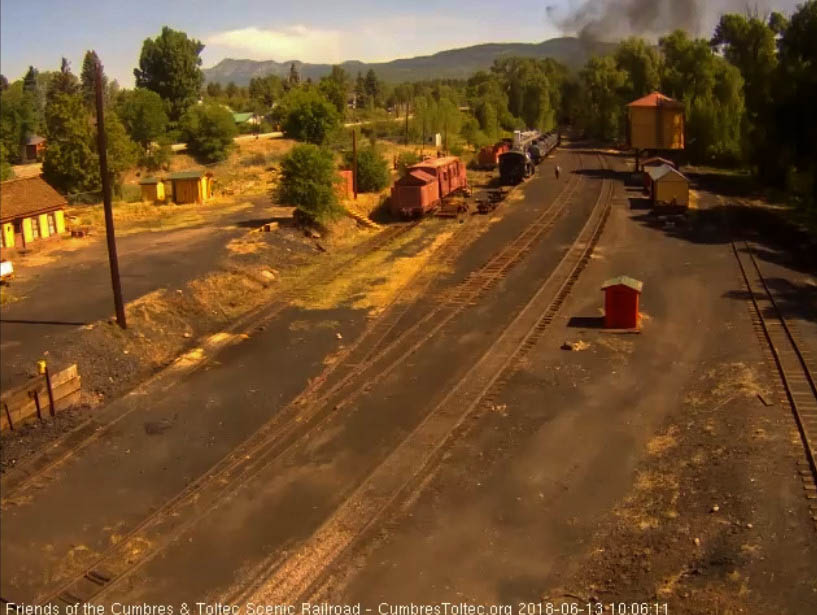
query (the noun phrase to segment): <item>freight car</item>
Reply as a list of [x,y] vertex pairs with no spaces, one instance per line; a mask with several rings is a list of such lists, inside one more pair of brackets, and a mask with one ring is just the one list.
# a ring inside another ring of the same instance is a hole
[[482,147],[477,156],[477,163],[479,168],[486,169],[494,169],[498,164],[499,155],[509,150],[511,145],[509,140],[503,140],[492,145]]
[[390,209],[393,215],[405,217],[418,217],[438,207],[443,199],[459,191],[467,188],[467,179],[465,166],[456,156],[428,159],[409,167],[405,176],[395,182],[391,190]]
[[534,174],[535,170],[534,164],[529,154],[523,150],[513,149],[502,154],[499,158],[499,170],[501,183],[506,184],[515,184],[520,182]]

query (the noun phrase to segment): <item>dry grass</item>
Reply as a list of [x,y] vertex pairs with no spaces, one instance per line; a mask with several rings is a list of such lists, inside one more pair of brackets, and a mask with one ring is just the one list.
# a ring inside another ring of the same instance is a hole
[[[252,204],[246,201],[238,201],[224,197],[216,197],[204,205],[196,204],[176,205],[172,204],[160,205],[140,202],[134,203],[116,202],[113,208],[117,236],[123,236],[146,232],[166,231],[203,225],[223,215],[251,208]],[[104,232],[104,210],[100,204],[68,207],[68,214],[74,217],[73,225],[90,228],[94,232]]]

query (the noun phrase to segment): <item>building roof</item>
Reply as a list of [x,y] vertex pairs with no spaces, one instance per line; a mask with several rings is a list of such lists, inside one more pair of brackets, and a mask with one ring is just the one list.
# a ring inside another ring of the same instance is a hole
[[643,287],[643,282],[625,275],[622,275],[605,281],[601,288],[603,290],[617,286],[626,286],[641,294]]
[[671,166],[664,164],[660,166],[651,167],[646,171],[652,181],[658,181],[668,176],[671,179],[679,178],[684,181],[688,181],[686,177],[680,172]]
[[660,107],[684,109],[683,103],[664,95],[659,92],[655,91],[628,104],[627,107],[642,107],[655,108]]
[[205,175],[211,175],[213,174],[202,169],[191,169],[193,170],[188,170],[171,173],[168,175],[168,179],[172,180],[191,179],[197,179],[202,177]]
[[0,183],[0,220],[7,221],[55,210],[64,207],[67,203],[66,199],[40,177],[30,177],[10,180]]
[[150,176],[144,178],[139,181],[139,185],[154,185],[164,181],[164,178]]
[[434,168],[448,165],[454,162],[458,162],[459,158],[452,156],[444,156],[446,157],[434,158],[430,158],[422,161],[409,168]]
[[235,123],[239,124],[244,123],[248,121],[252,118],[254,114],[250,112],[243,112],[239,113],[233,113],[233,118]]
[[43,137],[35,134],[28,137],[26,141],[26,145],[37,145],[46,141],[47,140]]
[[661,157],[655,156],[646,159],[642,162],[642,166],[659,166],[663,164],[674,167],[675,168],[676,166],[674,162],[668,159]]

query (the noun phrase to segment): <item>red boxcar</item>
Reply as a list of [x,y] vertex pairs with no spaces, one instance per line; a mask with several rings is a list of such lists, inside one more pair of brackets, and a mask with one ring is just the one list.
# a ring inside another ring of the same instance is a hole
[[465,165],[456,157],[449,156],[440,158],[430,158],[408,168],[408,173],[396,182],[392,188],[390,203],[391,210],[394,215],[409,217],[419,216],[437,207],[442,199],[459,190],[467,187],[467,179]]

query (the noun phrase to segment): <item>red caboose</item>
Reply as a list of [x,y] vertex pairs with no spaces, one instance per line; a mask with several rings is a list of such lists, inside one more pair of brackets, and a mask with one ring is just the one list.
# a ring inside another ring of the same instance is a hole
[[457,157],[449,156],[435,159],[428,159],[408,168],[407,174],[396,182],[392,188],[390,203],[391,210],[394,215],[409,217],[414,217],[422,215],[438,206],[441,200],[459,190],[467,187],[467,179],[465,166]]

